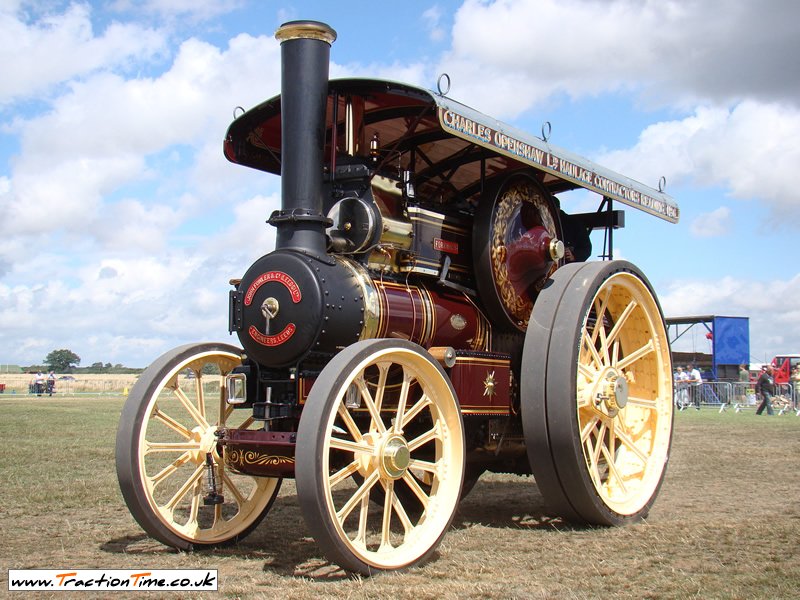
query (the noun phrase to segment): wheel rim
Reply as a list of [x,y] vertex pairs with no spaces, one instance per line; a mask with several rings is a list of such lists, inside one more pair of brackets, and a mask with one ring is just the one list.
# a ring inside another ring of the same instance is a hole
[[[341,386],[333,391],[322,447],[322,486],[327,515],[341,544],[360,561],[376,569],[397,569],[413,564],[434,548],[452,519],[458,501],[464,464],[462,425],[457,403],[449,384],[430,361],[418,352],[401,348],[389,348],[370,355],[352,368]],[[370,503],[371,492],[383,500],[380,507]],[[411,493],[402,493],[398,486],[407,486]]]
[[578,355],[577,391],[578,427],[587,471],[596,492],[610,509],[622,515],[631,515],[642,509],[651,499],[660,484],[670,445],[672,422],[672,403],[669,346],[657,303],[642,280],[631,272],[619,272],[605,280],[592,299],[591,308],[583,324]]
[[[215,433],[222,427],[249,428],[253,423],[252,416],[246,416],[247,411],[235,411],[225,402],[224,375],[241,362],[237,354],[215,351],[198,353],[175,364],[155,386],[147,401],[138,438],[138,483],[154,516],[173,534],[196,544],[214,544],[230,540],[245,531],[260,517],[276,494],[280,479],[256,478],[232,472],[225,467]],[[225,499],[221,504],[205,505],[203,500],[208,492],[208,469],[205,463],[208,452],[212,457],[218,492]],[[192,380],[185,376],[189,371],[194,375]]]

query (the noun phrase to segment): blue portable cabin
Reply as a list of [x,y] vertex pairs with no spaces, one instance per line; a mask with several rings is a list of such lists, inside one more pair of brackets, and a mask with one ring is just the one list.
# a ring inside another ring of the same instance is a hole
[[738,367],[742,364],[749,365],[750,359],[749,328],[749,318],[726,316],[707,315],[703,316],[677,317],[666,318],[670,343],[673,348],[677,340],[698,326],[704,330],[705,336],[711,343],[711,354],[700,352],[683,352],[673,351],[673,363],[679,366],[692,362],[703,372],[704,379],[719,381],[729,380],[734,381],[738,380]]

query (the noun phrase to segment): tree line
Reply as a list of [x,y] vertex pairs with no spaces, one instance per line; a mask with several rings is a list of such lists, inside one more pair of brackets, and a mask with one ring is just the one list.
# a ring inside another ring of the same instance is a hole
[[106,373],[109,374],[121,374],[140,373],[144,369],[126,367],[121,364],[116,364],[97,362],[93,363],[91,366],[79,367],[81,359],[76,353],[68,349],[58,349],[50,352],[44,359],[43,364],[37,365],[32,365],[22,368],[25,372],[48,371],[53,371],[57,373],[92,374]]

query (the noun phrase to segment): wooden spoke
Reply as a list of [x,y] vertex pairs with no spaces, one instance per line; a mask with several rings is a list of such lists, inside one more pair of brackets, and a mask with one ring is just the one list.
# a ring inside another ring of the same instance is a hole
[[360,502],[363,498],[368,497],[370,490],[379,479],[379,472],[376,470],[369,475],[345,504],[336,514],[340,524],[343,524],[345,520]]
[[178,398],[185,409],[200,427],[209,427],[209,424],[204,417],[198,410],[184,392],[179,387],[175,387],[173,391],[176,397]]
[[180,457],[164,468],[158,473],[148,479],[152,487],[154,487],[167,478],[178,471],[180,467],[189,462],[191,456],[189,452],[184,452]]
[[152,418],[161,422],[174,431],[186,439],[191,439],[193,435],[191,431],[171,417],[162,411],[156,406],[152,414]]
[[632,352],[618,361],[617,368],[621,370],[629,367],[630,365],[655,351],[655,347],[652,340],[649,340],[645,345]]
[[405,428],[413,419],[417,417],[422,410],[432,405],[432,401],[424,394],[403,416],[401,428]]
[[406,407],[411,381],[415,378],[404,370],[404,374],[395,418],[393,430],[400,435],[403,431],[403,419]]

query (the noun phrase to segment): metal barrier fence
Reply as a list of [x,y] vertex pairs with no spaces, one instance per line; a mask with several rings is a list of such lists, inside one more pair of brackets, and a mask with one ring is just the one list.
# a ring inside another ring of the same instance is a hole
[[[694,408],[698,410],[703,406],[717,408],[722,412],[729,408],[734,409],[737,413],[747,409],[755,409],[761,402],[755,391],[755,384],[748,382],[732,382],[706,381],[699,386],[681,385],[675,385],[675,405],[680,410]],[[795,390],[792,385],[788,384],[776,384],[776,391],[772,401],[772,409],[779,415],[793,412],[796,416],[800,416],[800,389]]]

